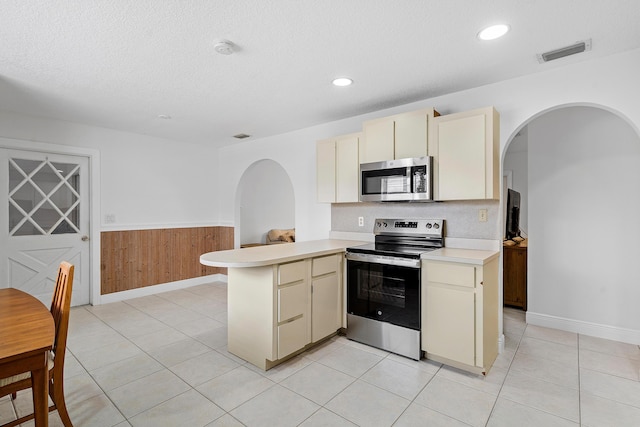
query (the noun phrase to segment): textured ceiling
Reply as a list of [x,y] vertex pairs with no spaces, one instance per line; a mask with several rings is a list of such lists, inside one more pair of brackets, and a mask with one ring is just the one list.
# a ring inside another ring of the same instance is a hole
[[[258,138],[381,109],[640,47],[640,0],[437,0],[74,0],[0,0],[0,110],[40,116],[173,139],[221,146],[235,143],[234,134],[246,133]],[[537,63],[536,54],[592,38],[592,51],[544,64]],[[497,22],[507,22],[513,29],[503,39],[481,43],[475,36],[482,27]],[[238,51],[229,57],[215,53],[213,43],[220,38],[232,40]],[[348,75],[356,81],[350,88],[335,88],[330,83],[333,76]],[[157,115],[169,115],[173,119],[160,119]]]

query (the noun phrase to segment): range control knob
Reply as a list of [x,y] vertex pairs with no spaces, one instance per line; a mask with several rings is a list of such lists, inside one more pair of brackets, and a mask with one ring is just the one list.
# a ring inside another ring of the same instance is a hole
[[427,223],[426,226],[427,229],[431,229],[432,228],[432,224],[431,223]]
[[376,225],[378,228],[381,228],[382,226],[381,222],[377,222]]
[[434,226],[435,229],[439,229],[440,227],[441,226],[437,223],[435,223]]

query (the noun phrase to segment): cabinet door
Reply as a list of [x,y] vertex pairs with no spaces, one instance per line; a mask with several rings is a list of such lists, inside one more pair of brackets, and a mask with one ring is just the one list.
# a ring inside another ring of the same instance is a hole
[[485,116],[482,114],[438,123],[438,178],[439,200],[485,199]]
[[487,107],[481,109],[435,117],[430,127],[429,155],[434,156],[434,191],[436,200],[455,200],[498,199],[500,188],[499,163],[499,115],[493,107]]
[[365,163],[390,160],[394,160],[394,121],[390,118],[384,118],[363,123],[363,139],[360,154],[360,163]]
[[332,274],[312,281],[312,334],[311,341],[315,342],[336,332],[341,326],[341,312],[339,279],[337,274]]
[[322,141],[318,141],[316,145],[316,153],[317,193],[317,201],[321,203],[331,203],[335,202],[336,194],[336,149],[334,140],[326,140]]
[[426,290],[425,324],[422,326],[425,331],[424,337],[425,341],[424,350],[428,353],[460,362],[471,366],[475,365],[475,296],[473,288],[457,288],[427,283]]
[[520,307],[526,310],[526,248],[508,247],[504,247],[503,283],[503,304]]
[[336,187],[335,202],[359,202],[359,135],[351,135],[351,136],[341,137],[336,140],[336,178],[335,183]]
[[395,117],[395,143],[394,147],[396,159],[422,157],[427,155],[427,137],[428,113],[421,111],[417,111],[399,115]]

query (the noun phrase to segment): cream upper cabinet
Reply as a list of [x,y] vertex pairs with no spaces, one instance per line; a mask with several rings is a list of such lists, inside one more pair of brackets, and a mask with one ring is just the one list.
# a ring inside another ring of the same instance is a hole
[[368,121],[363,124],[363,137],[360,150],[361,163],[365,163],[405,158],[420,157],[428,155],[428,135],[429,123],[434,117],[440,114],[431,108],[396,115]]
[[336,139],[336,202],[340,203],[351,202],[359,202],[359,142],[362,134],[353,134],[351,135],[343,136]]
[[316,145],[317,177],[317,201],[326,203],[357,202],[359,198],[359,145],[361,137],[361,133],[356,133],[319,141]]
[[487,373],[498,354],[498,257],[482,265],[476,265],[454,262],[432,261],[424,261],[423,269],[422,316],[422,345],[427,358],[477,373]]
[[317,201],[321,203],[331,203],[335,202],[336,194],[336,145],[334,139],[329,139],[316,142],[316,167],[317,179],[316,183],[317,187]]
[[360,149],[360,153],[361,163],[367,163],[394,159],[394,144],[395,124],[393,118],[383,118],[366,122],[363,125],[363,142]]
[[426,156],[428,153],[428,125],[429,119],[433,117],[434,113],[433,109],[406,113],[396,116],[394,120],[395,124],[395,132],[394,159],[420,157]]
[[436,117],[431,128],[429,143],[429,155],[434,156],[434,200],[456,200],[499,199],[499,115],[493,106],[476,110]]

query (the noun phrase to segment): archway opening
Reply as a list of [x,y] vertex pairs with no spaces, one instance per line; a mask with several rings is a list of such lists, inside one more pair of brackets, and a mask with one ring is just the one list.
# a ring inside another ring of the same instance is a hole
[[[640,321],[640,315],[633,301],[640,301],[640,288],[634,284],[640,282],[640,271],[634,267],[634,260],[640,259],[640,249],[630,237],[640,235],[640,193],[636,190],[640,178],[640,138],[636,130],[621,116],[603,108],[571,105],[543,112],[523,125],[519,132],[526,134],[526,150],[517,151],[516,136],[507,144],[503,159],[503,171],[512,171],[512,182],[524,184],[527,208],[525,213],[528,239],[527,273],[528,323],[580,332],[600,336],[608,335],[611,328],[636,329]],[[514,154],[526,168],[518,168],[513,160]]]
[[252,245],[265,244],[268,231],[274,229],[286,230],[295,229],[295,197],[292,183],[287,173],[281,165],[271,159],[262,159],[250,165],[240,179],[236,193],[235,228],[235,246],[239,247]]

